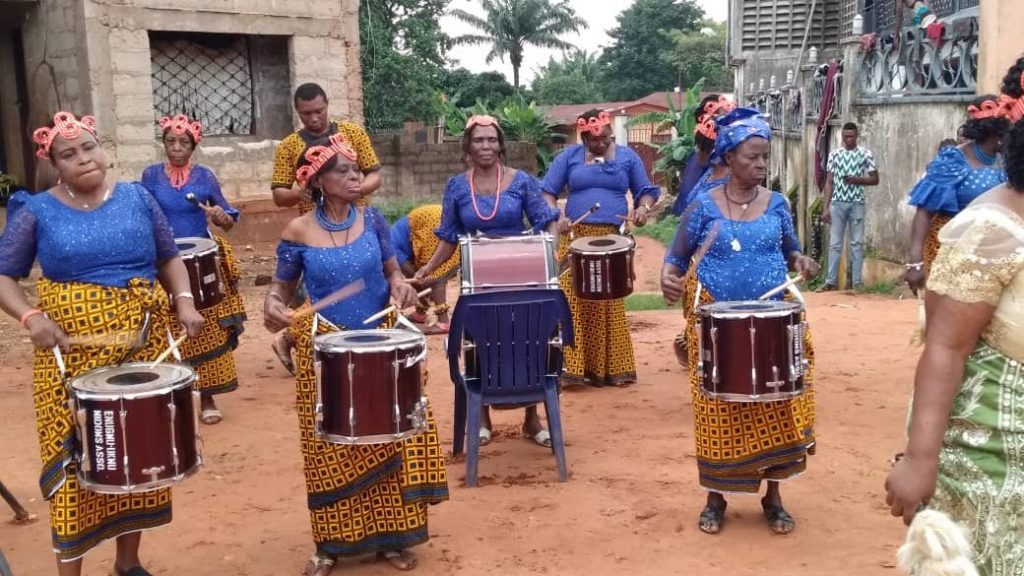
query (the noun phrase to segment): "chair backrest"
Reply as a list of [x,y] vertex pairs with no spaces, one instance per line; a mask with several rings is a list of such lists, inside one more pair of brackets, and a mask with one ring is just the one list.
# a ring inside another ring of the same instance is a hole
[[[467,382],[467,386],[478,386],[484,397],[513,399],[542,393],[552,374],[549,358],[551,338],[560,331],[563,344],[572,346],[574,339],[571,315],[563,293],[559,290],[536,289],[461,295],[453,314],[449,334],[449,361],[455,378],[464,336],[474,344],[479,373],[479,381]],[[555,376],[561,369],[560,365],[555,368]]]

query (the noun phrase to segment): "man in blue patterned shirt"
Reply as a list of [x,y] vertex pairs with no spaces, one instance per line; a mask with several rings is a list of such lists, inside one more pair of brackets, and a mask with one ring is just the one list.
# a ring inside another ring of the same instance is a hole
[[879,176],[872,153],[867,149],[858,145],[858,126],[851,122],[844,124],[841,132],[843,147],[832,151],[828,158],[826,183],[824,193],[823,223],[831,224],[828,269],[826,283],[819,291],[836,290],[840,257],[845,237],[849,234],[848,243],[851,260],[853,285],[856,290],[862,286],[863,243],[865,208],[865,187],[879,184]]

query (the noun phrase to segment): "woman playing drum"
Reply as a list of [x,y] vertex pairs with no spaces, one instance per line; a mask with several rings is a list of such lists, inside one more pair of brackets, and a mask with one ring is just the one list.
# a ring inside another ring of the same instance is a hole
[[[819,270],[816,262],[800,253],[786,199],[760,186],[765,177],[770,149],[770,126],[756,110],[740,108],[720,119],[715,152],[731,170],[731,182],[697,197],[682,218],[675,240],[668,250],[662,274],[662,291],[669,303],[685,298],[687,303],[722,301],[752,300],[786,281],[787,267],[809,278]],[[763,512],[773,532],[788,533],[796,526],[794,520],[783,507],[778,483],[805,470],[807,454],[813,450],[814,388],[791,400],[768,402],[728,402],[707,398],[698,386],[698,370],[689,371],[695,415],[695,433],[700,485],[710,492],[698,526],[712,535],[721,529],[726,505],[723,492],[758,493],[762,480],[768,480],[768,493],[762,501]],[[697,306],[687,306],[687,325],[689,365],[697,365]],[[695,275],[698,281],[684,290],[683,274]],[[704,253],[695,271],[689,270],[698,248]],[[807,374],[804,381],[809,385],[812,378]],[[808,345],[807,356],[813,358]]]
[[[569,235],[570,222],[586,215],[582,223],[576,224],[571,232],[575,238],[616,234],[628,209],[626,195],[631,193],[635,209],[631,220],[638,226],[644,226],[661,191],[650,182],[642,161],[632,149],[615,144],[608,114],[594,110],[580,116],[577,122],[583,144],[567,148],[556,157],[543,182],[545,197],[552,207],[563,189],[568,188],[568,197],[564,215],[560,217],[559,225],[562,236],[558,255],[560,260],[567,257],[572,239]],[[563,275],[561,282],[572,312],[577,345],[565,348],[565,371],[562,382],[598,386],[630,384],[636,381],[636,365],[623,299],[600,301],[579,299],[571,275]],[[601,207],[587,215],[588,210],[598,202]]]
[[[442,204],[442,220],[436,234],[440,242],[430,261],[416,272],[414,282],[421,284],[430,283],[429,279],[455,252],[460,236],[482,233],[492,236],[518,236],[522,234],[524,213],[535,229],[545,229],[553,235],[557,235],[556,224],[557,212],[546,204],[541,196],[539,182],[524,171],[506,168],[502,162],[505,151],[504,133],[496,120],[489,116],[473,116],[468,121],[463,135],[462,149],[472,162],[469,172],[452,177],[447,184]],[[527,407],[522,431],[527,437],[544,446],[550,446],[550,434],[542,426],[535,406]],[[489,412],[485,410],[480,435],[481,444],[489,443],[491,436]]]
[[358,207],[361,177],[355,152],[338,133],[322,145],[308,148],[296,175],[300,183],[316,191],[317,209],[291,221],[282,232],[276,277],[264,303],[265,325],[273,332],[289,327],[296,342],[296,385],[298,414],[311,523],[316,552],[305,567],[305,576],[323,576],[330,572],[336,557],[376,553],[400,569],[411,569],[417,559],[407,548],[428,541],[427,506],[448,498],[446,471],[433,418],[426,433],[390,444],[346,445],[328,443],[315,435],[316,376],[313,363],[313,313],[299,317],[287,306],[301,275],[313,305],[353,283],[362,285],[350,295],[319,310],[318,333],[377,327],[362,321],[387,306],[391,296],[403,307],[416,305],[417,293],[405,280],[394,257],[387,222],[377,209]]
[[192,155],[202,139],[202,125],[180,114],[172,118],[162,117],[159,122],[162,129],[162,139],[167,161],[147,167],[142,174],[141,183],[157,200],[170,223],[176,238],[212,238],[216,242],[219,255],[221,289],[224,294],[219,303],[200,311],[205,319],[204,330],[198,339],[185,341],[181,347],[182,359],[193,366],[198,374],[197,388],[201,394],[201,421],[207,424],[216,424],[223,418],[214,401],[213,395],[234,391],[238,385],[235,361],[232,352],[237,346],[246,316],[243,299],[237,289],[240,272],[231,247],[222,237],[210,233],[208,222],[228,232],[240,215],[223,197],[218,180],[209,168],[191,162]]
[[[142,493],[106,495],[83,489],[76,476],[74,417],[70,408],[65,378],[73,378],[95,368],[154,359],[168,346],[168,292],[190,337],[197,337],[204,321],[194,307],[188,275],[178,255],[169,223],[151,195],[138,184],[107,182],[107,159],[99,144],[92,117],[77,118],[71,113],[59,112],[52,126],[36,130],[37,155],[53,163],[62,183],[44,193],[27,197],[24,205],[11,216],[0,244],[0,307],[24,326],[36,348],[34,368],[34,394],[43,470],[39,480],[44,497],[50,501],[53,542],[60,576],[81,575],[82,557],[105,539],[118,539],[114,568],[117,575],[146,576],[138,556],[141,531],[171,522],[171,496],[168,488]],[[43,273],[37,284],[39,308],[32,308],[16,279],[26,277],[37,258]],[[52,349],[58,346],[63,350],[63,373]]]
[[[391,228],[391,239],[398,263],[404,274],[409,278],[415,277],[416,271],[428,262],[437,248],[439,240],[434,231],[441,225],[442,206],[438,204],[429,204],[415,208],[394,223]],[[424,334],[443,334],[448,332],[448,311],[446,289],[446,280],[458,273],[460,262],[460,254],[456,252],[432,274],[438,281],[434,285],[429,296],[432,312],[436,314],[437,323],[432,325],[427,324],[424,328]],[[414,322],[427,323],[428,306],[417,306],[417,311],[408,318]]]

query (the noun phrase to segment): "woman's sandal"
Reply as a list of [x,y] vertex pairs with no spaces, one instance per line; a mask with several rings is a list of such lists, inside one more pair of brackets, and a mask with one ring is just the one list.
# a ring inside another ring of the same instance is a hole
[[131,568],[126,571],[118,570],[115,566],[115,576],[151,576],[153,575],[146,570],[140,565],[138,565]]
[[[288,337],[283,333],[276,335],[272,341],[271,346],[272,350],[280,362],[289,373],[294,376],[296,374],[295,370],[295,366],[288,349],[285,340]],[[283,350],[279,346],[286,346]]]
[[413,553],[406,549],[382,552],[378,553],[378,558],[386,560],[395,568],[401,571],[408,571],[414,569],[418,562],[418,559]]
[[769,504],[763,497],[761,503],[764,516],[772,532],[776,534],[785,535],[791,533],[795,528],[796,523],[792,516],[780,505]]
[[314,553],[305,566],[300,576],[327,576],[331,571],[335,563],[334,559]]
[[700,515],[698,525],[700,530],[708,534],[717,534],[721,531],[724,520],[724,514],[728,504],[724,502],[719,505],[707,504]]

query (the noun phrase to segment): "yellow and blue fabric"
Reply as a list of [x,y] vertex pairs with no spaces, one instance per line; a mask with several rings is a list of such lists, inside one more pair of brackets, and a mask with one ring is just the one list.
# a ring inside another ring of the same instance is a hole
[[[440,226],[443,208],[438,203],[417,207],[393,224],[391,230],[392,243],[399,265],[411,261],[415,268],[419,269],[427,263],[439,246],[439,240],[433,231]],[[461,262],[461,253],[457,249],[450,258],[439,266],[431,276],[440,279],[447,279],[457,271]]]
[[[313,136],[305,129],[294,132],[283,139],[275,150],[273,174],[270,188],[291,188],[295,182],[295,173],[301,156],[309,146],[323,141],[332,135],[340,132],[358,155],[357,163],[361,171],[366,174],[380,169],[380,163],[372,145],[371,139],[363,128],[351,122],[334,121],[329,124],[328,132],[320,136]],[[314,209],[313,203],[303,201],[298,204],[301,215]],[[368,205],[368,199],[362,198],[356,203],[362,206]]]
[[[71,337],[94,338],[100,345],[73,344],[64,356],[68,379],[77,377],[92,369],[133,361],[153,360],[167,347],[168,299],[155,280],[157,263],[177,254],[169,224],[153,199],[140,186],[118,183],[108,201],[89,212],[66,207],[49,192],[28,197],[0,238],[0,275],[16,278],[26,276],[37,258],[44,274],[37,284],[40,308]],[[101,495],[83,488],[77,480],[74,456],[76,444],[74,417],[70,409],[67,384],[50,350],[36,350],[33,375],[34,400],[41,460],[40,489],[49,502],[53,545],[58,558],[64,561],[76,560],[107,539],[167,524],[171,522],[171,496],[169,488],[139,494]],[[146,339],[138,346],[139,334]]]
[[660,189],[652,184],[643,162],[634,150],[626,146],[615,145],[614,157],[601,163],[586,164],[586,147],[581,144],[564,149],[556,156],[544,177],[542,188],[546,194],[556,197],[565,189],[569,190],[564,211],[569,220],[575,221],[596,203],[600,203],[600,208],[586,217],[583,222],[587,224],[604,224],[619,225],[623,221],[617,217],[628,213],[626,195],[631,194],[634,205],[639,204],[641,197],[648,196],[656,202],[660,195]]
[[[508,187],[499,194],[477,195],[474,203],[467,175],[461,174],[448,180],[443,198],[441,222],[435,231],[437,238],[456,245],[460,236],[479,232],[494,236],[519,236],[524,230],[524,213],[533,229],[543,229],[558,218],[558,211],[546,203],[541,195],[540,183],[532,176],[523,171],[517,171]],[[482,219],[476,211],[489,217],[494,212],[494,217],[488,220]]]
[[[722,492],[757,493],[762,480],[781,480],[795,476],[805,469],[807,456],[814,448],[813,350],[808,329],[805,341],[806,355],[811,365],[805,380],[805,393],[797,398],[782,401],[753,403],[725,402],[708,398],[700,391],[696,370],[689,371],[694,411],[696,450],[701,485],[707,489]],[[697,269],[694,281],[685,288],[683,299],[687,322],[686,337],[689,366],[697,366],[699,352],[697,331],[699,305],[719,301],[752,300],[786,280],[788,256],[799,249],[787,203],[779,193],[773,193],[764,215],[752,221],[732,222],[722,213],[708,193],[703,193],[688,209],[664,260],[684,272],[689,270],[694,252],[707,242],[713,228],[719,230]],[[741,251],[733,250],[733,239],[740,241]]]
[[[211,234],[208,227],[205,211],[194,203],[186,200],[186,194],[193,194],[199,204],[219,206],[237,222],[239,214],[224,198],[217,178],[209,168],[198,165],[193,166],[187,182],[180,188],[172,186],[161,163],[148,167],[143,173],[141,183],[156,199],[171,225],[176,238],[189,237],[213,238],[218,245],[223,298],[217,305],[200,311],[205,321],[199,337],[185,339],[180,348],[182,359],[196,370],[198,377],[193,389],[208,395],[230,392],[238,388],[237,368],[233,354],[247,319],[244,302],[237,285],[242,275],[231,246],[224,238]],[[177,316],[172,313],[171,326],[178,326]]]

